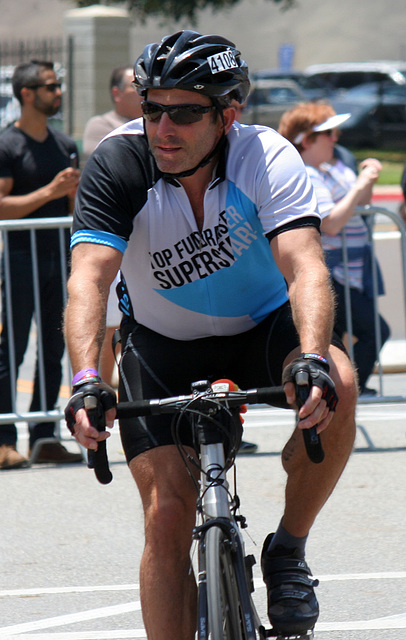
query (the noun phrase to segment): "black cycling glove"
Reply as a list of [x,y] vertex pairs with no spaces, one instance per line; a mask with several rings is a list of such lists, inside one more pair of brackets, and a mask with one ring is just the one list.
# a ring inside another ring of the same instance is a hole
[[289,382],[293,382],[297,388],[298,382],[299,374],[307,374],[310,387],[314,385],[322,389],[322,399],[324,399],[330,411],[335,411],[338,401],[338,397],[335,389],[335,385],[329,374],[329,366],[326,360],[320,356],[309,354],[301,354],[301,356],[293,360],[285,369],[282,375],[282,384]]
[[90,396],[96,398],[95,406],[97,417],[97,423],[102,431],[106,428],[100,424],[104,421],[104,416],[105,412],[116,406],[117,401],[114,389],[104,382],[88,382],[84,380],[73,386],[72,394],[65,409],[65,415],[67,426],[74,436],[74,427],[76,420],[76,414],[78,410],[85,407],[85,397]]

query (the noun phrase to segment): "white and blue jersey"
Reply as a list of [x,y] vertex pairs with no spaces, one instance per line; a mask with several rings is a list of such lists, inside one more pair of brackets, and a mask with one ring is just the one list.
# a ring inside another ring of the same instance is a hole
[[122,267],[136,320],[154,331],[175,339],[188,340],[215,335],[235,335],[253,327],[288,300],[285,280],[276,265],[269,243],[274,235],[295,227],[309,225],[319,226],[320,220],[312,187],[299,154],[287,141],[274,131],[265,127],[234,124],[227,137],[227,146],[204,197],[204,226],[199,230],[186,192],[178,181],[165,177],[159,172],[149,151],[140,121],[134,121],[117,129],[102,142],[86,164],[77,194],[71,247],[81,242],[101,243],[114,247],[123,253]]

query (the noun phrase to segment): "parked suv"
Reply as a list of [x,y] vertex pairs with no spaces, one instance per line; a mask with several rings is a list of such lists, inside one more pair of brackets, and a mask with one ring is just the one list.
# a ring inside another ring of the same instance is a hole
[[406,84],[400,85],[388,81],[384,82],[366,83],[332,97],[331,102],[337,113],[351,113],[352,117],[340,126],[341,135],[340,141],[343,145],[355,148],[360,147],[367,147],[388,148],[406,150]]
[[241,122],[245,124],[256,124],[265,125],[277,130],[280,119],[283,113],[298,103],[307,101],[307,97],[295,82],[290,80],[278,80],[262,79],[252,81],[252,90],[249,96],[246,107],[242,110]]
[[406,61],[372,61],[370,62],[354,62],[342,63],[320,64],[309,66],[303,71],[308,78],[321,81],[327,85],[331,93],[351,89],[356,86],[369,83],[381,83],[379,82],[392,83],[395,85],[406,85]]
[[307,76],[302,72],[294,70],[272,69],[264,69],[252,73],[252,80],[260,80],[264,79],[277,80],[287,80],[294,81],[299,87],[305,95],[308,100],[313,100],[325,98],[328,94],[328,90],[323,81],[318,78],[311,78]]

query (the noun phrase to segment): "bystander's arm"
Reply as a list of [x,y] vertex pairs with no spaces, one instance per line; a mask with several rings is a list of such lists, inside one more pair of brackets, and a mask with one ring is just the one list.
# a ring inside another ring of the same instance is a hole
[[369,203],[371,199],[373,186],[379,177],[380,165],[373,163],[372,158],[369,164],[365,161],[368,164],[361,165],[361,171],[354,185],[346,194],[329,212],[328,216],[325,216],[322,221],[322,231],[329,235],[337,235],[354,214],[356,206],[363,206]]
[[67,196],[73,198],[79,181],[80,172],[78,169],[68,168],[58,173],[50,183],[26,195],[9,195],[13,187],[13,178],[0,178],[0,219],[18,219],[26,217],[50,201]]

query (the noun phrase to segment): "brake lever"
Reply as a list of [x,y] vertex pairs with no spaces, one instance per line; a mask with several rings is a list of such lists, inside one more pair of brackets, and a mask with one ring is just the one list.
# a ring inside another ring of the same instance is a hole
[[[98,442],[98,450],[96,451],[88,449],[88,469],[94,469],[96,477],[101,484],[108,484],[112,481],[113,477],[109,467],[107,452],[106,440]],[[99,412],[99,406],[97,398],[94,395],[90,394],[84,396],[84,405],[91,424],[94,427],[100,432],[105,431],[104,412]]]
[[[303,429],[302,431],[307,454],[310,460],[314,463],[321,463],[324,459],[325,455],[322,445],[320,436],[317,432],[317,425],[315,425],[308,429]],[[310,387],[308,381],[308,373],[304,370],[297,370],[295,377],[295,383],[297,404],[299,409],[301,408],[306,401],[310,392]]]

